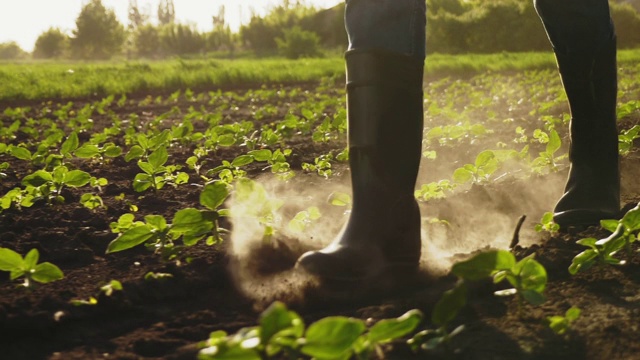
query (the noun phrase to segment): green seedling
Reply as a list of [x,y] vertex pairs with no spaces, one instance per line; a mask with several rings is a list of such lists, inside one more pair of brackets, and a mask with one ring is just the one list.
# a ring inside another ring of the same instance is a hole
[[313,164],[309,163],[302,163],[302,169],[306,171],[313,172],[317,172],[317,174],[325,178],[329,178],[333,174],[331,161],[333,161],[333,153],[328,153],[330,154],[325,154],[315,158]]
[[4,163],[0,163],[0,179],[6,178],[7,177],[7,173],[6,172],[10,167],[9,163],[7,162],[2,162]]
[[553,219],[553,213],[551,212],[545,212],[539,223],[535,225],[535,231],[538,232],[547,231],[551,233],[557,232],[560,228],[559,224],[555,223]]
[[587,238],[576,241],[579,244],[590,248],[575,256],[568,271],[573,275],[581,271],[588,269],[597,264],[624,265],[626,262],[615,257],[620,250],[626,249],[627,255],[632,257],[632,244],[637,241],[637,233],[640,229],[640,204],[627,212],[621,220],[602,220],[601,224],[606,230],[613,231],[611,235],[603,239]]
[[207,209],[204,211],[205,217],[211,221],[213,225],[213,227],[211,231],[213,235],[208,237],[206,241],[207,245],[213,245],[222,242],[222,233],[227,232],[227,230],[219,227],[218,221],[220,217],[228,216],[228,210],[220,208],[228,198],[230,193],[230,186],[224,182],[220,181],[216,181],[206,185],[200,195],[199,200],[201,205]]
[[363,320],[339,316],[326,317],[315,322],[305,329],[305,325],[301,317],[293,311],[288,310],[284,304],[276,302],[261,314],[258,326],[240,329],[237,334],[229,335],[223,331],[214,331],[207,341],[201,344],[202,349],[197,357],[201,360],[220,359],[253,359],[257,360],[285,355],[289,358],[298,358],[305,356],[316,359],[369,359],[378,351],[381,345],[403,337],[412,332],[422,320],[422,314],[417,310],[412,310],[395,319],[382,319],[368,329]]
[[277,213],[284,203],[281,199],[277,199],[267,193],[266,189],[259,183],[249,179],[245,178],[236,180],[234,195],[234,201],[235,205],[231,216],[240,218],[245,217],[252,218],[256,220],[258,224],[264,228],[263,237],[263,242],[270,243],[275,234],[276,228],[282,221],[281,216]]
[[620,133],[618,138],[619,140],[619,151],[620,155],[624,156],[628,155],[633,147],[634,141],[640,137],[640,125],[635,125],[630,129],[624,130]]
[[546,317],[549,323],[549,327],[558,335],[563,335],[568,332],[571,328],[571,323],[578,319],[581,313],[580,309],[576,307],[572,307],[567,310],[564,316],[554,316]]
[[39,257],[39,253],[37,249],[30,250],[24,258],[19,254],[12,250],[5,248],[0,248],[0,271],[10,272],[10,279],[13,280],[24,277],[22,285],[27,288],[33,288],[34,282],[47,283],[62,279],[64,276],[62,271],[55,265],[48,262],[38,263]]
[[303,211],[297,213],[293,219],[289,221],[288,225],[288,229],[293,232],[298,233],[303,233],[314,221],[318,219],[322,216],[320,211],[318,207],[313,206]]
[[414,352],[421,350],[430,351],[442,346],[447,347],[450,340],[464,330],[464,325],[458,326],[449,332],[449,328],[451,323],[457,316],[460,311],[467,304],[467,284],[463,281],[459,281],[454,288],[445,292],[441,298],[436,304],[431,317],[432,323],[438,327],[437,329],[430,329],[421,331],[416,334],[407,342]]
[[427,184],[423,184],[420,189],[414,192],[414,196],[419,200],[424,201],[428,201],[434,199],[440,199],[446,197],[446,193],[451,191],[455,188],[455,184],[453,184],[448,180],[441,180],[437,182],[432,182]]
[[120,281],[116,280],[111,280],[110,282],[100,287],[100,291],[106,295],[106,296],[110,296],[116,291],[122,291],[123,287]]
[[76,149],[74,153],[77,157],[85,159],[93,159],[98,158],[100,162],[104,162],[106,158],[114,158],[120,156],[122,153],[122,148],[118,146],[113,143],[107,143],[102,146],[94,145],[96,144],[87,143]]
[[[121,251],[129,249],[144,243],[148,248],[161,255],[163,259],[168,260],[174,259],[184,247],[176,245],[176,240],[181,239],[184,246],[192,246],[209,234],[213,228],[213,223],[207,218],[205,213],[193,208],[186,208],[178,211],[174,216],[172,223],[168,224],[163,216],[157,215],[148,215],[144,217],[144,222],[140,223],[132,222],[131,226],[120,233],[118,237],[109,244],[106,252],[107,254]],[[116,226],[119,231],[122,223],[129,223],[121,218]]]
[[181,167],[171,165],[167,166],[163,165],[168,161],[168,153],[165,147],[160,147],[151,154],[148,158],[148,162],[142,161],[138,161],[138,166],[145,173],[140,173],[135,176],[133,183],[133,187],[136,192],[141,192],[151,188],[155,190],[160,190],[167,184],[174,186],[187,183],[190,180],[188,174],[181,172],[177,172]]
[[464,184],[468,182],[481,183],[488,181],[489,178],[498,168],[499,163],[495,153],[491,150],[487,150],[482,152],[477,156],[474,164],[467,164],[462,167],[455,170],[453,174],[453,179],[456,184]]
[[50,172],[43,170],[39,170],[31,174],[24,177],[22,181],[22,185],[26,186],[26,190],[27,194],[33,196],[33,201],[40,199],[45,199],[50,205],[53,200],[63,203],[65,198],[60,195],[65,186],[75,188],[81,187],[86,185],[90,182],[92,177],[86,172],[79,170],[70,170],[65,166],[58,166]]
[[167,147],[172,139],[171,136],[171,131],[165,129],[164,131],[153,136],[148,136],[139,132],[132,136],[135,143],[125,155],[125,161],[129,162],[130,160],[145,158],[151,153],[162,147]]
[[518,310],[521,315],[523,302],[526,301],[533,305],[540,305],[546,300],[543,294],[546,287],[547,279],[547,274],[545,268],[538,262],[534,258],[534,253],[517,262],[513,254],[508,251],[502,250],[495,250],[481,253],[465,261],[455,264],[452,268],[452,273],[465,280],[479,280],[488,277],[493,277],[493,280],[496,284],[506,279],[514,288],[494,292],[498,296],[507,296],[518,295]]
[[556,152],[561,148],[561,138],[555,129],[551,129],[548,134],[538,128],[534,133],[534,138],[540,142],[546,143],[545,151],[539,153],[539,156],[531,162],[531,168],[534,173],[543,173],[545,169],[549,169],[552,171],[557,171],[559,162],[568,156],[567,154],[556,156]]

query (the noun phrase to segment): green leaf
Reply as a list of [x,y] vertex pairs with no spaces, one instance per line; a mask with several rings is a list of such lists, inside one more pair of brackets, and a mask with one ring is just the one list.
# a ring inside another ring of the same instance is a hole
[[365,329],[365,325],[362,320],[343,317],[336,316],[324,318],[310,325],[306,333],[306,340],[301,349],[301,353],[320,359],[335,359],[344,356],[348,353],[352,346]]
[[120,251],[132,248],[149,240],[152,239],[155,235],[150,227],[146,225],[142,225],[140,226],[134,227],[124,232],[114,240],[108,245],[107,253],[111,253]]
[[22,185],[28,186],[39,187],[45,184],[53,181],[53,177],[52,174],[44,170],[39,170],[24,177],[22,181]]
[[43,263],[39,264],[35,267],[35,271],[31,275],[32,279],[38,282],[42,283],[46,283],[62,279],[64,277],[63,273],[57,266],[53,264],[48,262]]
[[495,155],[493,151],[489,150],[485,150],[480,153],[476,158],[475,162],[475,166],[478,168],[483,167],[489,165],[491,161],[495,159]]
[[24,261],[21,255],[14,251],[10,249],[4,248],[0,248],[0,271],[13,271],[19,269],[24,268]]
[[262,360],[262,357],[253,349],[245,349],[238,342],[230,346],[227,344],[223,344],[226,346],[214,346],[201,350],[198,356],[198,360]]
[[454,288],[445,292],[435,306],[431,318],[433,323],[438,326],[444,326],[450,323],[457,315],[462,308],[466,305],[467,299],[467,285],[463,282],[459,282]]
[[28,270],[35,269],[37,264],[39,260],[39,254],[38,250],[34,248],[30,250],[24,258],[24,262],[25,270]]
[[515,257],[510,252],[503,250],[499,250],[497,251],[493,251],[483,252],[465,261],[457,263],[452,267],[452,273],[466,280],[479,280],[491,276],[494,271],[507,270],[512,268],[515,264]]
[[92,176],[88,173],[80,170],[73,170],[66,173],[63,181],[67,186],[74,187],[80,187],[84,186],[90,182]]
[[615,232],[619,224],[619,221],[613,219],[609,219],[607,220],[601,220],[600,223],[603,228],[611,232]]
[[408,334],[414,330],[422,320],[422,313],[418,310],[414,309],[395,319],[385,319],[381,320],[371,327],[368,334],[368,340],[373,344],[383,343],[400,338]]
[[177,211],[173,218],[171,231],[176,233],[187,234],[191,236],[198,236],[203,235],[212,230],[213,224],[205,219],[201,211],[193,208],[187,208]]
[[547,276],[546,269],[540,263],[533,259],[529,258],[530,259],[524,259],[524,263],[520,275],[521,281],[520,285],[522,289],[528,290],[532,290],[539,293],[543,292],[546,286],[547,282]]
[[85,144],[79,148],[75,151],[75,155],[78,157],[83,158],[91,158],[99,155],[100,154],[100,150],[98,146],[91,144]]
[[599,241],[595,238],[585,238],[577,241],[576,242],[577,244],[589,247],[595,249],[596,249],[596,242]]
[[13,156],[20,160],[28,161],[32,160],[32,156],[31,152],[27,149],[22,147],[18,147],[11,145],[9,148],[9,153]]
[[635,231],[640,229],[640,204],[634,208],[630,210],[625,214],[620,222],[628,229],[631,231]]
[[528,289],[520,292],[522,296],[526,301],[535,306],[538,306],[543,304],[546,300],[546,299],[543,294],[534,290]]
[[227,147],[231,146],[235,144],[235,139],[234,135],[230,134],[226,134],[218,137],[218,143],[220,146]]
[[158,169],[159,168],[167,162],[168,158],[168,153],[166,148],[164,147],[160,147],[152,153],[148,158],[148,161],[154,169]]
[[146,174],[150,175],[154,175],[156,171],[156,169],[150,163],[142,161],[138,161],[138,163],[137,163],[140,169],[143,170]]
[[225,183],[220,181],[216,181],[205,186],[200,196],[200,204],[211,210],[216,210],[222,205],[229,195],[230,191],[228,185]]
[[571,307],[571,308],[567,310],[565,317],[570,321],[574,321],[578,319],[581,313],[581,309],[576,307]]
[[293,331],[292,335],[296,338],[300,338],[303,334],[304,330],[304,326],[299,316],[295,312],[289,311],[283,303],[279,302],[274,302],[269,308],[262,313],[260,320],[260,342],[263,346],[267,346],[271,340],[276,334],[289,329]]
[[72,132],[63,143],[61,146],[61,150],[60,153],[64,156],[70,155],[71,153],[77,149],[79,145],[79,141],[78,136],[76,132]]
[[572,263],[569,268],[570,274],[575,275],[578,271],[587,269],[592,266],[595,260],[598,256],[598,253],[592,249],[583,251],[574,257]]
[[557,131],[552,129],[549,133],[549,141],[547,144],[546,149],[546,153],[550,155],[554,154],[561,146],[561,139]]
[[120,156],[122,153],[122,148],[118,146],[114,145],[109,145],[105,147],[104,151],[104,155],[112,158]]
[[455,170],[453,174],[453,178],[454,182],[459,184],[463,184],[469,181],[473,178],[473,173],[470,171],[464,168],[459,168]]
[[130,149],[125,156],[125,161],[128,162],[134,159],[140,158],[144,155],[145,151],[143,148],[138,145],[133,145]]
[[154,229],[159,231],[163,231],[167,229],[167,224],[166,220],[163,216],[159,215],[148,215],[144,217],[146,223]]
[[248,152],[248,155],[252,156],[255,160],[256,161],[262,162],[271,160],[273,155],[271,150],[266,149],[263,149],[259,150],[255,150]]
[[351,196],[345,193],[335,192],[329,195],[329,202],[331,205],[338,206],[342,206],[342,207],[351,205]]
[[250,164],[254,161],[253,157],[249,155],[241,155],[235,158],[234,158],[232,162],[231,161],[231,166],[236,167],[241,167]]
[[148,174],[140,173],[135,176],[133,183],[133,189],[137,192],[141,192],[146,190],[153,185],[153,176]]

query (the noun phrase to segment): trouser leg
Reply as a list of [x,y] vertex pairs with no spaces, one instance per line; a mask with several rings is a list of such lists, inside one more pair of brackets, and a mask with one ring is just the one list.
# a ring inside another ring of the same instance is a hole
[[308,272],[321,278],[333,280],[357,280],[370,279],[397,269],[417,269],[420,256],[420,212],[413,194],[420,161],[423,117],[422,96],[422,81],[424,64],[425,0],[348,0],[345,15],[350,44],[346,54],[347,72],[347,88],[349,160],[353,193],[351,215],[340,235],[326,248],[304,254],[297,263]]
[[554,209],[554,219],[562,226],[597,224],[599,220],[618,216],[620,192],[617,128],[616,123],[617,70],[616,63],[616,38],[607,0],[536,0],[535,5],[554,50],[563,85],[568,98],[571,113],[570,136],[570,156],[571,166],[564,193]]

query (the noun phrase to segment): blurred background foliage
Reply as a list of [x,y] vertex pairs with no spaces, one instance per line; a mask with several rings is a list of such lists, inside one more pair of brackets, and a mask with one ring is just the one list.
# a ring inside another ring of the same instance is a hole
[[[54,27],[38,36],[32,55],[26,52],[14,42],[0,44],[0,60],[51,59],[103,60],[113,58],[142,59],[222,57],[281,56],[289,58],[314,57],[342,52],[347,47],[347,37],[344,28],[344,3],[329,9],[319,10],[301,0],[297,1],[283,0],[264,16],[255,15],[237,31],[232,31],[225,16],[225,7],[220,7],[217,14],[212,15],[213,30],[201,32],[193,23],[177,23],[173,0],[161,0],[154,14],[139,8],[136,0],[129,0],[128,24],[121,24],[112,10],[105,7],[100,0],[90,0],[83,7],[76,21],[76,27],[70,35]],[[441,53],[445,54],[549,51],[550,46],[531,0],[428,0],[427,45],[428,53]],[[611,10],[618,34],[618,48],[632,48],[640,46],[640,0],[610,0]]]

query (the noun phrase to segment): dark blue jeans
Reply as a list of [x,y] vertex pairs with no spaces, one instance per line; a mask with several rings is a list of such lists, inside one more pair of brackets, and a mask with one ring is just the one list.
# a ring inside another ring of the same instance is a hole
[[[426,9],[425,0],[346,0],[345,22],[349,40],[349,49],[380,49],[424,59],[425,48]],[[595,51],[612,39],[615,35],[609,11],[608,0],[533,0],[555,51],[562,53],[578,53]]]
[[349,50],[356,49],[377,49],[412,56],[424,61],[425,55],[426,0],[346,0],[345,20],[347,33],[349,38]]
[[543,23],[548,36],[555,52],[559,54],[569,55],[574,54],[592,54],[611,43],[615,36],[614,26],[610,16],[608,0],[534,0],[535,7]]

